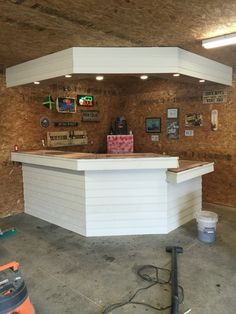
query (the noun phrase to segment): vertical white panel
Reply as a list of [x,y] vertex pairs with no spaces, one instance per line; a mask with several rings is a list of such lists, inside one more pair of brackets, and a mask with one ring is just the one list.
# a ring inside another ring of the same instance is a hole
[[86,235],[85,212],[85,189],[84,174],[83,172],[67,171],[46,167],[23,165],[24,196],[25,202],[25,212],[34,216],[83,235]]

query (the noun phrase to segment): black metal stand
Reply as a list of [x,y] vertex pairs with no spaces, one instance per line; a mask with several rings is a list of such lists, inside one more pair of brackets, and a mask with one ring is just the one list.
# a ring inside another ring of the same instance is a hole
[[172,246],[174,247],[166,247],[166,252],[167,252],[171,253],[172,257],[171,262],[171,284],[172,288],[171,303],[171,314],[179,314],[179,305],[178,286],[178,279],[177,260],[177,254],[179,253],[183,253],[183,249],[182,247],[178,247]]

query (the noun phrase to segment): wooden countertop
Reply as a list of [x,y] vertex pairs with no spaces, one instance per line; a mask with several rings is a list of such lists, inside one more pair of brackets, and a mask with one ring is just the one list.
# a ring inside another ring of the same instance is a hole
[[74,152],[69,152],[54,150],[39,150],[35,151],[27,151],[11,152],[11,160],[27,164],[37,165],[39,166],[80,171],[121,170],[132,170],[165,169],[174,168],[179,166],[178,157],[149,153],[116,154],[98,154]]
[[102,154],[88,153],[74,152],[54,150],[37,150],[35,151],[20,151],[19,153],[36,155],[41,156],[53,156],[72,159],[107,159],[105,158],[111,159],[109,158],[113,159],[138,158],[143,158],[148,157],[146,158],[167,157],[171,157],[169,156],[160,154],[148,153],[137,153],[117,154]]
[[[151,153],[138,153],[116,154],[101,154],[89,153],[75,152],[55,150],[36,150],[34,151],[20,151],[19,153],[36,155],[37,156],[58,157],[70,159],[117,159],[140,158],[148,158],[167,157],[171,157],[167,155],[166,155]],[[178,173],[183,171],[201,166],[208,164],[207,162],[188,160],[179,160],[179,167],[177,168],[170,168],[167,170],[175,173]]]
[[190,169],[194,168],[208,164],[210,163],[206,162],[199,161],[187,160],[179,160],[179,167],[177,168],[172,168],[167,170],[173,172],[175,172],[176,173],[184,171]]

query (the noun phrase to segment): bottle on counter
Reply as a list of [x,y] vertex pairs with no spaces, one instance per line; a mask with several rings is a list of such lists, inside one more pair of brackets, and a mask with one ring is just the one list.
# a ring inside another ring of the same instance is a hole
[[15,143],[13,150],[14,148],[14,152],[20,151],[19,150],[19,146],[16,144]]

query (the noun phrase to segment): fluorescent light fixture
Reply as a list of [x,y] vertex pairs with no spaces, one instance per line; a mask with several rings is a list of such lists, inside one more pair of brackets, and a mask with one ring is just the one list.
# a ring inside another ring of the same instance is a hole
[[65,77],[67,78],[71,78],[73,76],[69,74],[66,74]]
[[101,81],[105,78],[104,77],[99,75],[100,76],[96,76],[96,80]]
[[200,83],[204,83],[206,81],[204,79],[200,79],[199,81]]
[[142,75],[141,74],[140,79],[144,80],[148,79],[148,76],[146,75]]
[[41,83],[38,81],[34,81],[35,86],[36,85],[39,85]]
[[224,35],[211,38],[203,40],[202,42],[202,46],[207,49],[209,49],[224,46],[235,44],[236,44],[236,33],[232,33],[230,34]]
[[173,76],[175,77],[179,77],[181,75],[178,73],[174,73]]

